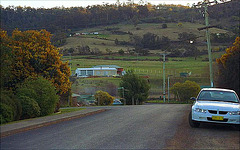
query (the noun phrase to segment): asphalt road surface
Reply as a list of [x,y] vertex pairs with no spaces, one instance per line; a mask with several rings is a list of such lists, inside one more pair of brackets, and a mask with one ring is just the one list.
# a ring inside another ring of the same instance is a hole
[[131,106],[113,107],[108,111],[98,114],[60,123],[26,132],[13,135],[1,139],[1,149],[161,149],[165,148],[176,149],[210,149],[236,149],[240,148],[239,141],[239,131],[237,131],[231,126],[201,125],[200,128],[194,128],[189,127],[187,120],[188,113],[190,109],[190,105],[164,104],[162,105],[153,105]]

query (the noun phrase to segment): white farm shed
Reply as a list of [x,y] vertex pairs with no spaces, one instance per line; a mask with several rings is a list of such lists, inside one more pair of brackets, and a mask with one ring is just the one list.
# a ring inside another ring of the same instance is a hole
[[97,76],[112,76],[117,75],[117,69],[115,68],[103,68],[99,67],[101,68],[77,68],[75,72],[76,76],[78,77],[82,77]]

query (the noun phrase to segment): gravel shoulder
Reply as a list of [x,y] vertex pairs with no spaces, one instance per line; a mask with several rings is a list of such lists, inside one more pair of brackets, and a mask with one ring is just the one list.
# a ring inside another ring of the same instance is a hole
[[169,141],[167,143],[165,148],[168,149],[227,149],[225,150],[234,149],[240,149],[240,131],[237,131],[233,126],[229,125],[209,124],[207,123],[201,124],[199,128],[191,128],[188,123],[188,117],[189,111],[186,111],[183,119],[173,138]]

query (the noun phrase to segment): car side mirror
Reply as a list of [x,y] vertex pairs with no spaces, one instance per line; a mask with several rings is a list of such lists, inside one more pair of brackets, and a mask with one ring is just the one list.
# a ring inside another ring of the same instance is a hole
[[196,98],[195,97],[191,97],[190,100],[195,101],[196,101]]

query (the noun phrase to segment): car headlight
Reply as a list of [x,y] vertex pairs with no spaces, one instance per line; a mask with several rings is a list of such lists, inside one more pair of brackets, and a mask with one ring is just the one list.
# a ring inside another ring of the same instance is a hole
[[202,113],[206,113],[207,111],[208,110],[197,108],[196,107],[194,111]]
[[233,112],[229,112],[229,115],[240,115],[240,111],[231,111]]

